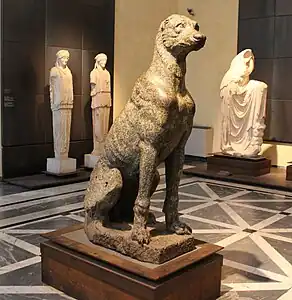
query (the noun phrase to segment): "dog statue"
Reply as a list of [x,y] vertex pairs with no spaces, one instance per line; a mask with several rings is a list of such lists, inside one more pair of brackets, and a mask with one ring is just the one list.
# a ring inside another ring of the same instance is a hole
[[175,14],[170,16],[161,23],[156,38],[153,59],[149,69],[136,81],[131,97],[120,114],[115,120],[106,138],[102,154],[91,175],[90,181],[84,198],[85,214],[84,229],[90,241],[95,242],[94,235],[103,226],[109,226],[110,222],[133,221],[131,238],[141,244],[148,244],[150,240],[150,234],[147,228],[148,221],[154,221],[154,216],[149,214],[150,198],[155,191],[160,179],[157,168],[160,163],[165,162],[166,174],[166,196],[163,208],[165,216],[167,230],[177,234],[191,234],[191,228],[179,220],[178,209],[178,189],[184,161],[184,148],[192,129],[195,110],[195,103],[185,86],[186,58],[190,52],[199,50],[205,45],[206,37],[200,32],[198,23],[185,16]]

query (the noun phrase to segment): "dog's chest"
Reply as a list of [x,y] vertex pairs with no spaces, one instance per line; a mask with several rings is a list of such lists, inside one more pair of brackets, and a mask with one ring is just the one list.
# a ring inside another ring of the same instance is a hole
[[185,95],[178,93],[176,97],[176,106],[175,104],[177,116],[179,120],[185,122],[188,118],[193,117],[193,116],[195,112],[195,105],[193,100],[190,95],[186,93]]

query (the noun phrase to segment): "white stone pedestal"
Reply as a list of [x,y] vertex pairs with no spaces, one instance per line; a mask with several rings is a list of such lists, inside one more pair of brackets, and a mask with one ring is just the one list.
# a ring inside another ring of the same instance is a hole
[[84,165],[85,167],[93,169],[95,166],[99,158],[100,157],[90,154],[85,154],[84,159]]
[[76,159],[72,158],[65,158],[61,159],[53,158],[47,158],[47,172],[50,173],[58,175],[59,174],[66,174],[76,172]]

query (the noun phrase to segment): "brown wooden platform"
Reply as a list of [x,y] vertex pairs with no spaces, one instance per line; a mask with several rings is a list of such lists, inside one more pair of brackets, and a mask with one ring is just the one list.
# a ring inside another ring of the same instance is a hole
[[253,177],[262,175],[270,173],[271,161],[263,157],[249,158],[229,156],[218,153],[207,158],[207,170],[214,171],[226,171],[232,174],[241,175],[253,176]]
[[44,235],[51,240],[41,244],[42,266],[42,276],[43,282],[54,287],[79,300],[87,299],[112,300],[134,299],[171,300],[177,299],[214,300],[220,296],[222,256],[217,253],[222,247],[198,241],[197,249],[177,257],[162,264],[152,264],[139,261],[89,242],[80,225],[76,225]]
[[286,180],[288,181],[292,181],[292,165],[288,165],[286,169]]
[[207,162],[196,162],[192,168],[185,169],[183,172],[185,175],[199,177],[207,179],[218,180],[222,181],[248,185],[271,189],[275,189],[285,191],[292,192],[292,181],[286,180],[286,168],[278,167],[271,167],[271,173],[260,176],[256,176],[256,177],[244,175],[228,174],[218,171],[207,170]]

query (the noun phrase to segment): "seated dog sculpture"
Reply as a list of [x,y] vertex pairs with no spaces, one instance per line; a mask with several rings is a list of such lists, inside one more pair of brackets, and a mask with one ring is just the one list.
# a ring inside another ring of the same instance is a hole
[[103,152],[99,161],[92,172],[90,182],[84,199],[85,211],[85,222],[84,227],[89,240],[95,243],[94,234],[103,226],[107,226],[108,222],[133,221],[131,238],[142,244],[147,244],[150,240],[150,235],[147,229],[147,223],[149,216],[150,197],[154,193],[159,181],[159,174],[156,168],[161,162],[165,162],[166,172],[166,196],[163,209],[165,216],[167,230],[179,234],[191,234],[191,229],[179,220],[178,209],[178,188],[184,160],[184,148],[192,129],[195,106],[193,99],[185,87],[186,57],[190,52],[199,50],[205,45],[206,37],[199,30],[198,23],[185,16],[177,15],[172,15],[161,23],[156,38],[153,60],[149,68],[136,82],[131,96],[124,109],[114,122],[105,140]]

